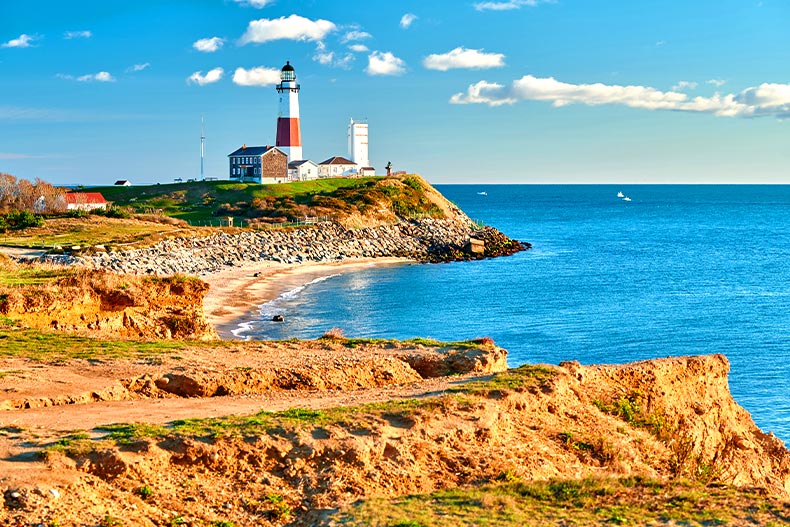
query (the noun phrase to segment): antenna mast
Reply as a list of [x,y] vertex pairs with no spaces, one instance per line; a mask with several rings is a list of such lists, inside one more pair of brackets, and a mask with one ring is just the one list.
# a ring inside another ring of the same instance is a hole
[[204,178],[204,154],[205,134],[204,117],[205,116],[201,115],[201,149],[200,172],[200,177],[202,181]]

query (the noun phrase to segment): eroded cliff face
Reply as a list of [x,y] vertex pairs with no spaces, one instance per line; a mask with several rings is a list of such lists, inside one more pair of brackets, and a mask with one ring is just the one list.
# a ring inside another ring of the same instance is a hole
[[123,276],[108,272],[75,270],[57,272],[65,275],[48,283],[18,287],[0,287],[0,315],[20,326],[39,329],[51,329],[94,336],[130,338],[150,338],[217,339],[215,331],[205,320],[202,303],[209,286],[198,279],[184,276],[154,277]]
[[790,457],[783,442],[771,434],[765,434],[755,425],[748,412],[733,400],[728,385],[729,363],[724,355],[660,359],[618,366],[601,366],[581,367],[573,363],[565,363],[568,372],[577,377],[581,400],[589,400],[620,417],[629,406],[635,409],[631,420],[651,431],[672,450],[671,469],[680,475],[695,478],[706,478],[737,486],[755,486],[769,488],[772,493],[790,497]]
[[[667,482],[675,478],[690,478],[742,487],[761,487],[768,494],[787,499],[790,454],[779,440],[758,430],[745,410],[734,402],[727,387],[728,362],[722,355],[664,359],[619,366],[524,366],[410,401],[359,407],[211,422],[211,426],[173,429],[156,438],[136,437],[124,445],[102,444],[51,453],[47,458],[52,470],[68,470],[78,475],[72,484],[63,488],[57,501],[37,498],[34,491],[15,490],[27,502],[12,511],[7,502],[6,517],[30,517],[47,505],[49,512],[84,524],[108,514],[123,519],[125,525],[161,525],[177,514],[189,523],[230,521],[238,525],[324,525],[334,509],[368,497],[395,497],[516,477],[526,481],[564,478],[643,476]],[[292,514],[278,517],[276,504],[264,496],[278,496]],[[139,489],[145,486],[156,499],[141,499]]]

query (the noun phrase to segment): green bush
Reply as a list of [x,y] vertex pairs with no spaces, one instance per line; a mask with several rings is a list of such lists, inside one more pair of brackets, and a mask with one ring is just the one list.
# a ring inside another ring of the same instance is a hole
[[111,218],[116,218],[127,219],[131,217],[131,212],[125,208],[115,207],[111,207],[100,213],[100,214],[106,217]]
[[31,227],[40,227],[44,225],[44,220],[42,216],[26,211],[12,211],[0,217],[0,229],[5,231],[11,229],[23,229]]

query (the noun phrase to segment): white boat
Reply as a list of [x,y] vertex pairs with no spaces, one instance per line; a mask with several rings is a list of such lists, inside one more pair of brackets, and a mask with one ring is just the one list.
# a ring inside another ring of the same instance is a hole
[[618,192],[617,195],[618,198],[623,198],[625,197],[623,193],[622,192]]
[[630,197],[626,196],[624,198],[623,196],[623,201],[628,201],[628,202],[632,201]]
[[478,195],[487,196],[487,192],[483,191],[481,192],[477,192]]

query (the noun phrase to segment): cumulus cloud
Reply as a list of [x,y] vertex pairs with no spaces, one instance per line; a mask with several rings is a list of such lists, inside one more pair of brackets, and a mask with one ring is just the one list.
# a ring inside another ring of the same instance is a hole
[[197,84],[200,86],[217,82],[222,78],[224,71],[220,66],[209,71],[204,76],[202,71],[198,71],[189,76],[187,80],[187,84]]
[[349,49],[354,52],[361,53],[370,51],[368,47],[362,44],[354,44],[349,46]]
[[721,79],[711,79],[706,81],[707,84],[709,84],[713,85],[718,88],[726,84],[726,81]]
[[680,81],[670,89],[673,91],[694,90],[698,87],[698,83],[691,81]]
[[691,97],[684,93],[673,91],[666,92],[647,86],[626,86],[601,84],[575,84],[560,82],[553,78],[539,78],[527,75],[512,82],[510,86],[483,81],[470,85],[466,92],[453,95],[449,101],[454,104],[486,104],[493,106],[515,103],[520,100],[547,101],[558,107],[574,104],[597,105],[614,104],[643,109],[707,113],[723,117],[747,117],[774,116],[780,118],[790,117],[790,85],[766,83],[742,91],[736,94],[715,94],[709,97]]
[[68,40],[73,39],[79,38],[83,38],[87,39],[92,37],[92,32],[88,30],[81,31],[66,31],[64,34],[64,38]]
[[341,39],[341,43],[346,43],[354,41],[364,40],[373,37],[370,33],[363,31],[357,30],[353,30],[346,33]]
[[474,4],[474,8],[479,11],[487,11],[485,10],[500,11],[519,9],[524,6],[533,7],[543,3],[553,3],[553,0],[509,0],[505,1],[488,1],[478,2]]
[[277,19],[262,19],[250,21],[246,31],[239,41],[243,45],[250,43],[263,43],[275,40],[322,41],[327,34],[337,30],[337,26],[331,21],[321,19],[311,20],[294,14],[288,17],[281,17]]
[[318,42],[316,54],[313,56],[313,60],[323,65],[348,69],[355,58],[353,54],[349,53],[342,54],[327,50],[326,45],[322,42]]
[[411,13],[407,13],[402,16],[400,23],[400,27],[404,29],[408,29],[418,17]]
[[135,64],[125,70],[128,72],[137,72],[142,71],[150,67],[150,63],[144,63],[140,64]]
[[279,83],[281,79],[281,73],[280,69],[263,67],[253,67],[248,70],[240,67],[235,70],[232,81],[236,84],[242,86],[258,86],[260,87],[274,85]]
[[38,37],[25,34],[21,34],[18,38],[10,40],[7,42],[2,44],[0,47],[5,48],[25,48],[32,47],[32,42],[38,39]]
[[452,96],[450,100],[451,104],[487,104],[491,106],[499,106],[507,104],[514,104],[518,99],[509,95],[507,88],[503,85],[496,83],[490,83],[486,81],[481,81],[469,86],[466,93],[459,93]]
[[401,59],[395,56],[390,52],[373,51],[368,57],[369,61],[368,66],[365,71],[370,75],[399,75],[405,73],[405,62]]
[[244,6],[253,7],[259,9],[264,7],[269,4],[273,3],[273,0],[232,0],[239,4]]
[[224,45],[225,39],[218,37],[213,37],[207,38],[200,39],[194,42],[192,46],[197,51],[209,53],[214,52],[218,50]]
[[461,47],[457,47],[449,52],[442,54],[432,54],[428,56],[422,61],[425,68],[434,70],[445,71],[452,69],[483,69],[500,67],[504,66],[504,54],[496,53],[484,53],[483,50],[467,49]]
[[60,73],[56,74],[56,77],[66,80],[71,80],[81,82],[115,82],[116,80],[110,73],[105,71],[103,71],[93,74],[87,74],[79,76],[75,76],[67,74],[62,74]]

